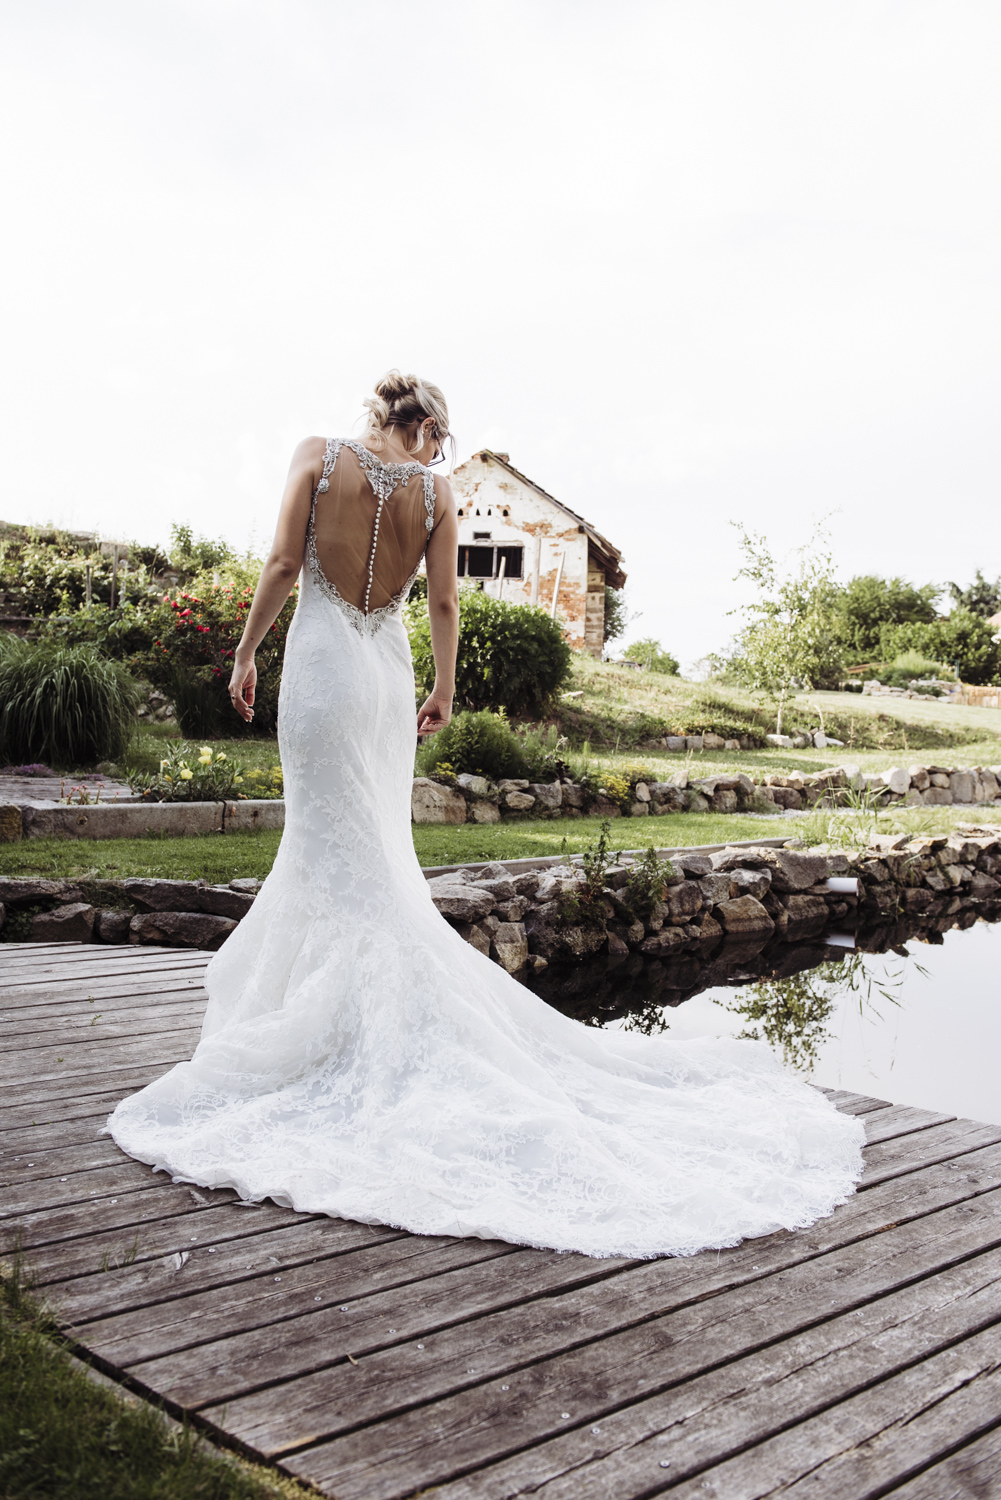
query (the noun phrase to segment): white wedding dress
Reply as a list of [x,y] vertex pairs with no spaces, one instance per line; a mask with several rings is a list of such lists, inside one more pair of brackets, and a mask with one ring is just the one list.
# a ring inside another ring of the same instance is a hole
[[410,795],[415,740],[414,677],[400,610],[434,523],[436,494],[431,473],[417,464],[385,466],[360,444],[331,440],[313,507],[298,605],[288,639],[281,690],[279,736],[286,791],[286,827],[276,861],[252,908],[207,967],[208,1008],[195,1056],[117,1106],[108,1124],[114,1139],[130,1155],[197,1186],[234,1188],[242,1197],[433,1235],[478,1236],[599,1256],[688,1255],[780,1229],[806,1226],[846,1199],[860,1175],[863,1126],[780,1066],[763,1043],[705,1038],[686,1042],[586,1027],[551,1008],[464,941],[435,910],[411,842]]

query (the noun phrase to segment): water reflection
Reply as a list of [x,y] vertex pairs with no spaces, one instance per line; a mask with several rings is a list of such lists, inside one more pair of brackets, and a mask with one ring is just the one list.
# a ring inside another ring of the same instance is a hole
[[997,1065],[1001,1050],[1001,911],[994,909],[985,920],[966,910],[952,922],[929,924],[918,919],[856,932],[856,949],[828,945],[821,937],[793,945],[772,940],[755,948],[725,943],[707,957],[689,953],[668,961],[631,954],[621,959],[604,956],[565,968],[553,966],[531,980],[532,988],[556,1008],[590,1025],[618,1027],[681,1039],[706,1034],[756,1037],[765,1041],[786,1063],[821,1084],[875,1094],[892,1100],[1001,1124],[1001,1092]]

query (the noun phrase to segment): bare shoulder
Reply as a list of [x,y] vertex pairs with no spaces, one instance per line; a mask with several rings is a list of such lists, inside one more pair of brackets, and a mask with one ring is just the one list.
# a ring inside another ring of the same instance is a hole
[[450,480],[444,475],[434,474],[433,479],[436,497],[436,509],[454,508],[454,494]]
[[292,467],[297,468],[311,468],[315,466],[321,467],[326,449],[327,439],[320,436],[310,436],[303,439],[297,444],[292,457]]

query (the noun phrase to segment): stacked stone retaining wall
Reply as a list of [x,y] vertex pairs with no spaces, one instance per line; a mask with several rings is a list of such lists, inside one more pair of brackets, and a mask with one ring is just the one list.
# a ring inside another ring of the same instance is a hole
[[[465,940],[516,976],[536,973],[553,963],[573,963],[597,954],[672,959],[688,953],[705,959],[724,944],[760,945],[776,936],[790,943],[835,930],[850,934],[861,926],[909,917],[952,925],[960,914],[1001,916],[1001,833],[970,825],[942,838],[881,837],[866,849],[852,852],[768,846],[668,851],[668,861],[645,885],[638,855],[621,855],[590,883],[579,860],[526,869],[521,861],[464,867],[429,878],[429,891],[437,909]],[[8,940],[75,941],[217,949],[253,903],[260,883],[246,878],[211,887],[204,882],[138,879],[85,882],[0,878],[0,935]]]

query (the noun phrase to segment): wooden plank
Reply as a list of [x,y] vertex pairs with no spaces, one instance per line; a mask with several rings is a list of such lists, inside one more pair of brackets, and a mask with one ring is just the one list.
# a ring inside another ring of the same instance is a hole
[[74,1145],[48,1151],[37,1151],[32,1143],[18,1146],[16,1150],[5,1148],[0,1156],[0,1185],[11,1188],[30,1182],[43,1182],[48,1179],[57,1179],[98,1168],[116,1166],[121,1162],[123,1153],[110,1137],[100,1135],[105,1121],[99,1117],[93,1124],[93,1138]]
[[[669,1387],[665,1392],[605,1414],[596,1425],[579,1425],[542,1447],[527,1448],[436,1491],[436,1500],[502,1500],[529,1493],[537,1500],[597,1500],[645,1495],[659,1478],[678,1483],[824,1410],[989,1325],[997,1317],[1001,1295],[1001,1252],[991,1252],[781,1341],[751,1355]],[[943,1490],[927,1500],[942,1500]]]
[[867,1189],[894,1176],[913,1171],[921,1166],[934,1164],[1001,1141],[1001,1128],[962,1120],[953,1122],[864,1147],[865,1167],[859,1189]]
[[118,1016],[127,1015],[140,1019],[154,1012],[158,1006],[185,1006],[204,1011],[207,995],[200,982],[184,981],[178,984],[156,984],[137,991],[125,984],[114,991],[64,999],[58,1011],[45,1005],[29,1005],[7,1011],[0,1018],[0,1033],[4,1037],[12,1037],[24,1033],[31,1034],[56,1026],[87,1025],[95,1013]]
[[58,1016],[58,1026],[40,1025],[37,1020],[22,1026],[1,1028],[7,1048],[26,1050],[25,1043],[34,1043],[29,1050],[36,1051],[51,1047],[67,1048],[99,1037],[106,1042],[161,1035],[180,1030],[190,1031],[201,1027],[205,1006],[200,1002],[194,1004],[181,1002],[170,1006],[155,1006],[120,1012],[98,1010],[97,1004],[89,1007],[91,1017],[82,1016],[67,1026],[65,1016]]
[[60,1017],[82,1014],[87,1007],[102,1001],[105,1005],[139,1003],[145,997],[170,996],[206,997],[201,971],[178,971],[167,974],[156,974],[147,979],[141,976],[124,975],[105,981],[92,980],[75,987],[66,985],[52,992],[33,992],[8,1001],[0,996],[0,1012],[8,1025],[30,1014],[48,1024],[53,1016]]
[[118,1093],[98,1097],[98,1102],[93,1112],[70,1119],[46,1124],[7,1126],[0,1120],[0,1150],[6,1156],[29,1146],[40,1152],[91,1142],[100,1133],[110,1112],[118,1101]]
[[1001,1493],[1001,1426],[998,1426],[904,1484],[887,1495],[885,1500],[979,1500],[995,1500]]
[[189,1198],[170,1218],[149,1215],[138,1224],[104,1230],[34,1248],[30,1254],[31,1267],[39,1286],[73,1281],[112,1269],[144,1266],[153,1278],[158,1274],[151,1264],[167,1256],[187,1252],[190,1258],[185,1265],[184,1287],[199,1270],[198,1261],[206,1259],[205,1252],[215,1247],[212,1266],[222,1247],[238,1242],[258,1247],[255,1255],[245,1250],[246,1261],[236,1263],[235,1275],[270,1262],[264,1247],[274,1233],[285,1237],[278,1241],[283,1256],[289,1256],[297,1243],[289,1234],[313,1235],[312,1225],[321,1224],[325,1255],[407,1237],[404,1231],[295,1213],[272,1204],[247,1206],[238,1202],[198,1202],[204,1190],[188,1188]]
[[12,1049],[6,1053],[6,1074],[12,1085],[62,1082],[70,1078],[89,1079],[98,1073],[106,1076],[117,1069],[131,1070],[141,1064],[161,1062],[164,1070],[180,1061],[188,1060],[199,1039],[201,1027],[189,1027],[161,1038],[156,1035],[135,1040],[105,1043],[98,1039],[75,1042],[66,1048],[64,1058],[56,1048]]
[[950,1452],[961,1442],[977,1437],[996,1426],[1001,1403],[1001,1328],[995,1326],[942,1352],[822,1414],[672,1489],[672,1500],[687,1500],[714,1494],[732,1500],[751,1500],[780,1493],[798,1499],[808,1493],[817,1500],[853,1500],[879,1496]]
[[293,1211],[269,1204],[243,1207],[232,1189],[206,1189],[167,1182],[161,1173],[143,1191],[37,1210],[0,1225],[0,1230],[10,1244],[15,1234],[20,1234],[25,1251],[30,1251],[32,1265],[44,1257],[35,1255],[42,1247],[63,1246],[72,1255],[72,1244],[98,1234],[127,1233],[178,1215],[202,1212],[217,1206],[232,1206],[237,1213],[252,1220],[255,1226],[284,1226],[295,1217]]
[[[1001,1243],[1001,1191],[789,1270],[768,1280],[650,1320],[552,1358],[527,1364],[520,1346],[516,1368],[507,1343],[508,1369],[499,1380],[490,1369],[493,1340],[484,1319],[477,1326],[481,1342],[465,1356],[466,1366],[491,1375],[486,1383],[436,1400],[431,1421],[425,1404],[356,1429],[369,1413],[361,1383],[351,1380],[350,1395],[339,1402],[342,1424],[355,1429],[285,1461],[291,1471],[346,1500],[392,1500],[471,1471],[564,1431],[566,1422],[597,1424],[605,1413],[657,1388],[692,1378],[704,1370],[890,1292],[904,1279],[928,1275]],[[307,1425],[317,1410],[303,1411],[300,1386],[265,1392],[205,1413],[245,1441],[252,1430],[257,1451],[284,1452],[301,1437],[316,1442]],[[454,1341],[465,1329],[425,1338],[421,1355],[413,1347],[394,1350],[394,1406],[423,1399],[419,1393],[442,1359],[455,1360]],[[606,1296],[637,1273],[625,1273],[603,1289]],[[376,1354],[350,1370],[351,1376],[386,1357]],[[402,1371],[410,1373],[410,1393],[400,1390]],[[630,1310],[623,1306],[617,1326],[621,1330]],[[1001,1353],[1001,1331],[990,1330]],[[541,1323],[547,1311],[539,1307],[535,1318]],[[722,1489],[728,1500],[738,1491]],[[248,1407],[255,1425],[247,1426]]]
[[319,1260],[283,1271],[256,1272],[241,1281],[121,1313],[107,1312],[106,1316],[72,1324],[75,1337],[113,1363],[122,1367],[202,1343],[220,1332],[265,1325],[274,1326],[305,1312],[332,1305],[338,1308],[378,1289],[391,1289],[398,1305],[425,1292],[405,1291],[410,1284],[438,1279],[453,1268],[476,1267],[475,1275],[483,1274],[482,1263],[518,1253],[504,1242],[402,1235],[397,1240],[373,1244],[356,1253]]
[[108,1087],[109,1080],[94,1078],[82,1081],[78,1077],[44,1086],[25,1084],[12,1088],[0,1087],[0,1126],[4,1131],[30,1128],[89,1116],[98,1108],[105,1108],[108,1114],[121,1099],[140,1089],[164,1072],[162,1065],[151,1064],[141,1068],[116,1070],[113,1087]]
[[[771,1236],[713,1256],[649,1263],[628,1271],[628,1284],[616,1281],[579,1305],[553,1300],[557,1290],[569,1291],[588,1279],[576,1258],[526,1251],[467,1285],[457,1278],[427,1288],[422,1301],[401,1306],[396,1296],[363,1298],[352,1309],[350,1330],[316,1312],[274,1331],[266,1325],[222,1336],[215,1348],[200,1348],[157,1367],[156,1379],[170,1381],[173,1398],[196,1406],[222,1389],[229,1395],[251,1390],[256,1383],[288,1379],[326,1363],[379,1350],[395,1341],[387,1336],[390,1326],[396,1330],[395,1342],[419,1339],[429,1332],[543,1296],[549,1313],[567,1307],[568,1325],[583,1337],[601,1337],[619,1326],[616,1319],[623,1298],[627,1323],[740,1286],[753,1285],[769,1274],[866,1237],[1001,1187],[1001,1148],[987,1148],[963,1174],[941,1165],[921,1174],[895,1180],[850,1203],[824,1224],[826,1236],[815,1240],[811,1231]],[[571,1341],[558,1317],[553,1328],[538,1330],[532,1305],[505,1314],[510,1348],[527,1348],[526,1357],[548,1355]],[[471,1326],[468,1345],[456,1356],[461,1375],[482,1334]],[[855,1221],[855,1232],[844,1233],[849,1216]],[[326,1381],[320,1380],[319,1399],[325,1401]],[[508,1351],[500,1356],[509,1363],[515,1357]],[[208,1338],[219,1335],[205,1324]],[[296,1399],[305,1401],[304,1386]]]
[[887,1109],[865,1117],[867,1142],[871,1145],[899,1136],[927,1129],[933,1126],[950,1123],[956,1120],[957,1116],[904,1106],[893,1106]]
[[204,968],[212,955],[195,949],[155,947],[151,945],[136,945],[115,950],[103,950],[96,945],[88,948],[86,958],[75,953],[44,962],[5,963],[0,974],[0,990],[29,989],[38,984],[55,984],[72,977],[73,982],[113,974],[199,967]]
[[831,1100],[841,1112],[856,1115],[864,1115],[891,1107],[891,1102],[873,1097],[842,1090],[829,1090],[822,1090]]
[[183,1267],[161,1261],[63,1282],[60,1291],[60,1319],[71,1323],[81,1337],[86,1323],[115,1317],[122,1338],[127,1338],[125,1318],[136,1311],[133,1326],[144,1323],[150,1328],[178,1323],[178,1300],[183,1301],[183,1318],[191,1321],[187,1330],[174,1328],[169,1337],[175,1344],[180,1332],[181,1346],[198,1341],[201,1315],[215,1300],[255,1308],[263,1301],[283,1315],[293,1301],[313,1310],[355,1297],[365,1288],[408,1286],[460,1266],[471,1266],[516,1253],[506,1242],[407,1235],[399,1230],[377,1234],[354,1222],[324,1217],[266,1232],[232,1245],[214,1245],[192,1234]]
[[5,1225],[11,1220],[18,1220],[37,1210],[87,1202],[96,1197],[116,1198],[123,1194],[141,1191],[149,1186],[154,1176],[153,1168],[120,1154],[116,1165],[69,1174],[64,1178],[47,1178],[39,1182],[22,1183],[6,1192],[0,1218],[0,1225]]

